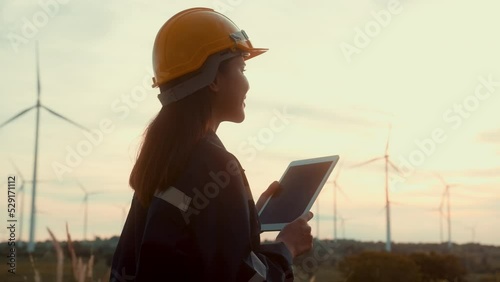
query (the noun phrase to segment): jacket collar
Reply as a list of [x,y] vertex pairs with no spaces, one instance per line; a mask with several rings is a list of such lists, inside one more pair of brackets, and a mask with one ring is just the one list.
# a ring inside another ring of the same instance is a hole
[[204,139],[213,144],[227,151],[222,142],[219,138],[215,132],[210,130],[205,136]]

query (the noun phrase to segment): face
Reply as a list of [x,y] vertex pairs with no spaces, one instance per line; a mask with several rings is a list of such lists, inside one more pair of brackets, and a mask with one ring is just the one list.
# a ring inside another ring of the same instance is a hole
[[229,60],[224,68],[218,72],[215,81],[209,86],[214,93],[213,116],[216,122],[229,121],[239,123],[243,121],[245,117],[244,111],[246,94],[249,89],[249,84],[244,74],[245,68],[245,61],[240,55]]

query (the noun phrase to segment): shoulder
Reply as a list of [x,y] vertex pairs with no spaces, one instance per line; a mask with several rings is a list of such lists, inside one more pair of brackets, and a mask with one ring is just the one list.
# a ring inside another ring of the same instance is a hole
[[226,150],[222,143],[215,133],[212,132],[203,137],[193,149],[187,165],[180,176],[172,186],[176,188],[171,190],[179,190],[182,194],[184,199],[185,197],[194,199],[197,195],[201,194],[205,197],[212,198],[224,190],[229,190],[224,188],[231,186],[244,186],[243,175],[243,170],[239,162],[235,156]]
[[237,175],[241,173],[242,168],[237,158],[225,148],[221,141],[215,133],[212,132],[207,134],[204,138],[202,138],[194,150],[191,157],[191,164],[198,166],[202,166],[209,170],[225,171],[232,175]]

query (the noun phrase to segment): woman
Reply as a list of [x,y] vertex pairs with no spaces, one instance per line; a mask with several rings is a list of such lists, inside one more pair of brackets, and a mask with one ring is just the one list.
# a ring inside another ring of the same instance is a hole
[[246,34],[224,15],[207,8],[193,8],[178,13],[165,23],[157,35],[153,48],[154,86],[160,88],[159,100],[163,103],[160,112],[148,127],[139,155],[130,177],[130,185],[135,191],[130,211],[113,258],[111,281],[293,281],[292,258],[312,249],[311,228],[307,223],[313,216],[309,213],[289,224],[280,232],[273,244],[260,244],[260,225],[257,212],[269,196],[279,189],[279,182],[272,183],[255,204],[243,169],[236,158],[225,149],[215,132],[222,121],[241,123],[244,119],[244,102],[249,85],[244,73],[246,60],[263,53],[268,49],[253,48]]

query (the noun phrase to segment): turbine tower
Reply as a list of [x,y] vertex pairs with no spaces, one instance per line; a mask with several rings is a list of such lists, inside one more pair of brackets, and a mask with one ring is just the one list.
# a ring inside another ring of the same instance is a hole
[[442,202],[443,202],[444,197],[446,197],[447,213],[447,219],[448,239],[448,248],[450,249],[452,248],[451,235],[452,231],[451,230],[451,213],[450,192],[450,188],[458,186],[457,184],[448,184],[441,175],[437,174],[436,175],[440,180],[441,182],[445,187],[443,195]]
[[444,214],[443,216],[443,212],[444,194],[441,201],[441,203],[438,207],[438,208],[427,209],[428,211],[437,212],[439,215],[439,243],[443,243],[443,220]]
[[122,218],[122,225],[124,225],[126,221],[127,213],[127,206],[113,205],[117,208],[121,210]]
[[392,126],[389,125],[389,132],[387,140],[385,149],[385,153],[383,156],[372,159],[353,166],[351,167],[358,167],[362,166],[381,160],[385,160],[385,197],[386,219],[386,251],[391,253],[391,221],[390,212],[389,185],[389,166],[399,173],[401,173],[399,169],[398,169],[390,159],[389,152],[389,143],[391,131]]
[[439,207],[438,206],[439,212],[439,219],[440,233],[440,243],[444,242],[443,241],[443,222],[444,212],[443,214],[444,203],[446,196],[446,190],[444,190],[442,195],[441,197],[441,201]]
[[337,233],[338,214],[337,209],[337,191],[340,191],[347,200],[349,200],[349,199],[337,181],[342,167],[339,167],[339,169],[333,181],[333,197],[334,205],[333,203],[334,223],[334,232],[333,237],[335,242],[338,238]]
[[30,232],[29,237],[29,241],[27,249],[28,253],[33,253],[35,248],[35,240],[36,218],[36,202],[37,174],[39,133],[40,121],[40,108],[44,109],[50,113],[86,131],[91,132],[88,129],[69,119],[45,106],[41,104],[40,96],[41,96],[40,68],[39,64],[38,43],[36,40],[35,45],[36,67],[36,78],[37,84],[36,88],[37,92],[37,99],[36,104],[24,110],[13,116],[6,121],[0,124],[0,128],[1,128],[23,115],[33,109],[36,109],[35,138],[34,154],[32,195],[31,202]]
[[83,240],[86,241],[87,241],[87,237],[88,217],[88,202],[89,196],[90,196],[102,193],[103,192],[87,192],[87,191],[83,185],[78,181],[77,182],[77,183],[82,191],[84,192],[83,202],[84,206],[84,216],[83,235]]
[[472,226],[474,227],[466,227],[464,228],[471,231],[472,238],[471,243],[473,244],[475,240],[475,235],[476,225]]
[[341,222],[341,228],[342,238],[345,240],[346,239],[345,234],[345,221],[352,219],[353,218],[346,218],[340,215],[339,217]]

